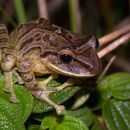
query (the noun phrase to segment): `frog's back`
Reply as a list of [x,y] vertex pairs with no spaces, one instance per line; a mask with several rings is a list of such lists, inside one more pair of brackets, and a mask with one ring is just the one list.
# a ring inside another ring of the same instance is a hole
[[44,44],[47,44],[45,39],[42,39],[44,35],[49,34],[55,31],[56,29],[57,31],[57,27],[52,25],[48,20],[41,18],[43,19],[39,19],[35,21],[34,21],[19,25],[11,34],[10,37],[10,43],[12,43],[15,48],[16,51],[21,55],[23,55],[29,52],[31,53],[35,51],[33,50],[37,50],[38,52],[39,53],[44,46]]
[[[69,48],[72,47],[74,51],[76,48],[76,47],[80,46],[85,43],[86,43],[87,39],[85,35],[85,37],[81,35],[77,34],[74,34],[67,30],[63,29],[63,28],[50,23],[49,21],[43,18],[38,19],[38,20],[22,24],[12,32],[9,39],[10,39],[10,43],[13,44],[15,51],[18,52],[18,56],[30,55],[34,54],[39,55],[45,51],[48,50],[53,50],[57,52],[65,48]],[[71,43],[71,47],[70,45]]]

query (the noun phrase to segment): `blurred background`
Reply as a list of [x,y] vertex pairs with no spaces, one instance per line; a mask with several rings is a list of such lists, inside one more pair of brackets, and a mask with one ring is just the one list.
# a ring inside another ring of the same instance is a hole
[[[96,35],[97,38],[99,38],[106,34],[111,32],[115,29],[119,28],[123,28],[125,25],[130,23],[130,0],[0,0],[0,23],[4,23],[8,27],[9,33],[21,23],[24,23],[28,21],[31,21],[40,17],[44,17],[48,19],[53,23],[63,27],[74,32],[77,32],[88,35]],[[118,56],[117,63],[115,60],[114,64],[116,67],[111,68],[115,70],[117,69],[130,72],[130,65],[129,61],[130,53],[129,48],[130,50],[130,46],[129,44],[125,44],[122,48],[121,46]],[[104,63],[110,59],[106,57],[104,59]],[[107,56],[110,57],[110,55]],[[124,66],[125,63],[125,68]]]

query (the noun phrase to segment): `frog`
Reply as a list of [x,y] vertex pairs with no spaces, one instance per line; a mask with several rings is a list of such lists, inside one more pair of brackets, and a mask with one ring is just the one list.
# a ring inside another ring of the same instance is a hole
[[[19,100],[17,98],[13,88],[12,76],[15,71],[19,76],[19,81],[23,82],[25,87],[30,91],[33,96],[41,100],[46,102],[55,108],[56,112],[59,114],[65,110],[64,106],[56,103],[49,98],[49,94],[58,91],[65,89],[66,87],[74,85],[78,80],[93,77],[97,75],[99,71],[100,67],[100,62],[99,58],[97,54],[97,46],[99,43],[95,36],[88,36],[77,33],[75,33],[51,23],[48,19],[40,18],[39,19],[21,24],[9,34],[8,30],[4,24],[0,24],[0,61],[1,69],[3,72],[5,80],[5,84],[4,91],[10,93],[10,101],[16,104]],[[48,90],[48,83],[54,79],[57,79],[59,75],[67,76],[67,80],[59,86],[54,90]],[[42,81],[38,81],[35,76],[42,76],[44,75],[50,75],[46,79]]]

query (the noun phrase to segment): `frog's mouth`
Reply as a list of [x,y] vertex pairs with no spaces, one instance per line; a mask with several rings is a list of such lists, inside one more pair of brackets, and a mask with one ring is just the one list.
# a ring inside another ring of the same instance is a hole
[[[58,73],[59,74],[71,77],[77,77],[81,78],[85,77],[83,78],[92,77],[94,76],[98,73],[94,72],[96,73],[88,71],[84,72],[79,71],[81,72],[77,71],[79,72],[75,71],[73,71],[73,72],[68,70],[68,71],[63,68],[64,67],[57,66],[54,64],[53,64],[50,62],[46,60],[42,61],[45,63],[43,64],[47,66],[46,67],[54,72]],[[65,64],[64,66],[66,66]]]

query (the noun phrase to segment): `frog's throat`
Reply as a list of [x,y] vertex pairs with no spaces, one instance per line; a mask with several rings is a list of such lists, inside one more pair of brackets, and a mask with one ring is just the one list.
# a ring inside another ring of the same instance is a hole
[[43,61],[45,66],[54,72],[57,72],[59,74],[71,77],[76,77],[81,78],[85,77],[83,78],[93,77],[97,74],[92,74],[88,73],[84,74],[83,73],[79,74],[72,73],[67,71],[64,71],[64,70],[57,67],[50,62],[46,60]]

